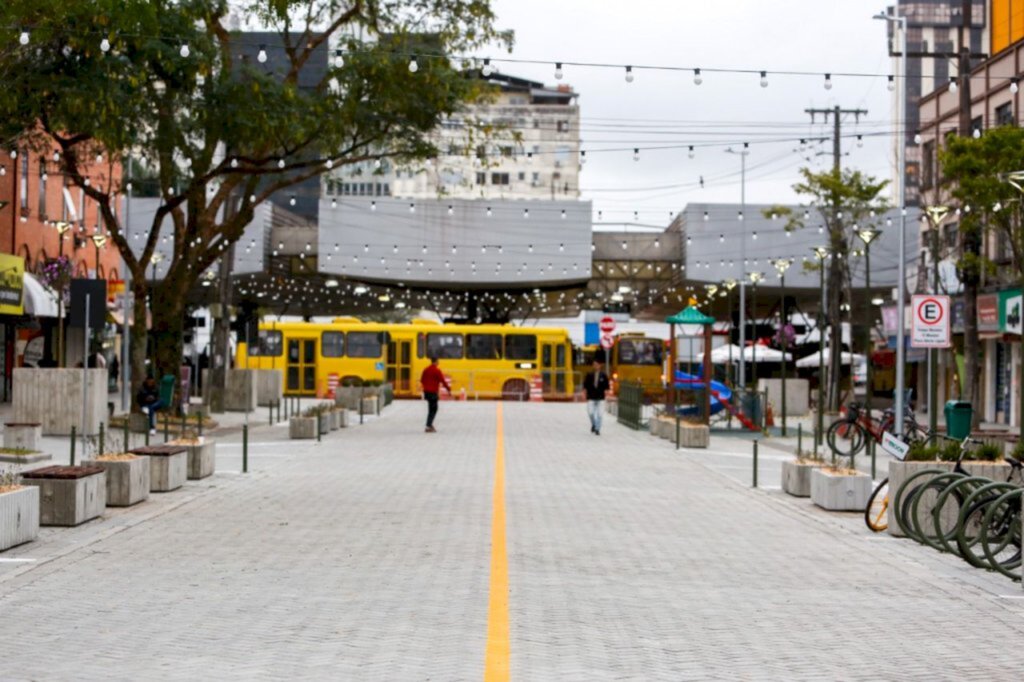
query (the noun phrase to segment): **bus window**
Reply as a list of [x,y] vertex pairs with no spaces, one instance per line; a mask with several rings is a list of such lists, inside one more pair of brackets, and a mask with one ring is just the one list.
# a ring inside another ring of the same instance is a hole
[[662,365],[662,344],[660,340],[652,339],[636,339],[624,338],[619,340],[618,349],[618,363],[626,365]]
[[283,344],[282,333],[278,331],[259,330],[258,334],[257,341],[249,351],[249,355],[253,357],[281,357],[283,350]]
[[340,332],[326,331],[322,333],[321,344],[321,352],[324,357],[344,357],[344,335]]
[[377,332],[348,332],[347,336],[348,350],[348,356],[355,358],[380,358],[383,350],[383,335]]
[[502,339],[500,334],[466,334],[466,353],[468,359],[501,359],[502,355]]
[[516,334],[505,336],[505,355],[508,360],[532,360],[536,359],[537,351],[537,341],[536,336],[524,334]]
[[425,358],[425,334],[421,332],[417,334],[417,341],[416,345],[417,349],[417,358]]
[[427,351],[428,357],[443,359],[461,359],[463,356],[463,338],[461,334],[453,334],[431,333],[427,335]]

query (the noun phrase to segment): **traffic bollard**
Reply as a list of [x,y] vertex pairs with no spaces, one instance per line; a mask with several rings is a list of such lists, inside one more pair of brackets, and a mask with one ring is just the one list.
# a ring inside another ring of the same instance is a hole
[[104,448],[105,434],[105,426],[103,422],[99,423],[98,442],[98,448],[97,455],[101,455],[105,452]]
[[146,429],[144,429],[144,443],[147,448],[150,444],[150,430],[148,427],[148,423]]
[[364,415],[363,404],[364,392],[365,392],[364,388],[361,388],[360,393],[359,405],[359,409],[360,425],[364,424]]
[[752,478],[753,488],[758,488],[758,441],[756,438],[753,442],[753,473]]
[[243,424],[242,431],[242,473],[248,473],[248,424]]
[[70,458],[70,465],[73,466],[75,465],[75,457],[76,435],[76,427],[73,425],[71,428]]
[[876,479],[876,452],[875,443],[873,439],[868,439],[868,446],[870,451],[871,461],[871,472],[872,480]]
[[197,434],[200,439],[202,437],[203,421],[204,417],[201,409],[197,415]]
[[320,415],[321,414],[317,413],[313,416],[316,420],[316,427],[317,441],[320,442],[321,440],[321,420]]
[[680,421],[678,412],[677,408],[675,418],[675,442],[676,450],[680,449]]
[[169,415],[165,414],[164,419],[164,441],[166,444],[169,440],[169,425],[170,419]]
[[274,422],[273,417],[273,402],[268,403],[268,425],[273,426]]
[[123,443],[122,452],[128,452],[130,448],[129,441],[129,423],[130,419],[128,414],[126,414],[125,419],[123,431]]

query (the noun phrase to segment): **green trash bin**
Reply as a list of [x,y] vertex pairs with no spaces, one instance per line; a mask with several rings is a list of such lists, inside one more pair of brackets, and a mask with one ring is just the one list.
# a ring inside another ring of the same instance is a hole
[[973,411],[973,407],[970,402],[953,400],[945,403],[945,415],[947,427],[947,434],[949,437],[962,440],[970,434],[972,422]]

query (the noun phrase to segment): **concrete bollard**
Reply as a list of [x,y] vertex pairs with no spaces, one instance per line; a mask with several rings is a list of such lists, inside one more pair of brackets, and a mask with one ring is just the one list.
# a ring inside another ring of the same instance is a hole
[[242,473],[248,473],[248,424],[243,424],[242,431]]
[[758,488],[758,446],[759,444],[757,438],[753,442],[753,473],[752,478],[753,488]]

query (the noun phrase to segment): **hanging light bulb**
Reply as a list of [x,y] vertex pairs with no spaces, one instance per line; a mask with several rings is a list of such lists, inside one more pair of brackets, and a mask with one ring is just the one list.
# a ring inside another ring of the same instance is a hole
[[337,200],[333,198],[332,199],[331,204],[331,208],[333,209],[337,208]]
[[410,60],[408,66],[408,70],[412,73],[416,73],[419,69],[417,58],[414,54]]
[[703,215],[703,219],[706,223],[709,219],[709,215],[708,211],[704,211]]
[[895,90],[895,84],[893,75],[889,75],[887,78],[887,89],[891,92]]
[[692,145],[688,146],[688,158],[693,159],[695,156],[694,148]]
[[557,61],[555,68],[554,75],[555,79],[561,80],[563,77],[562,63]]
[[491,207],[487,207],[486,212],[487,217],[491,217],[492,215],[492,211]]
[[262,63],[266,63],[267,59],[267,53],[264,45],[260,45],[259,50],[257,56],[257,61],[262,64]]
[[757,233],[755,229],[752,233],[752,238],[753,240],[757,240]]
[[981,136],[981,129],[979,128],[975,128],[972,133],[972,137],[975,139],[979,139]]
[[364,244],[364,253],[368,253],[369,248],[368,244]]
[[561,217],[563,220],[566,219],[567,215],[565,209],[561,210]]
[[696,68],[694,71],[693,81],[695,85],[701,85],[703,81],[700,68]]
[[914,143],[917,144],[921,144],[922,140],[922,136],[921,136],[920,132],[916,132],[913,138]]
[[345,62],[344,60],[343,51],[340,49],[336,49],[334,55],[334,64],[335,68],[342,68]]
[[767,71],[760,71],[760,85],[763,89],[768,87]]
[[533,246],[532,244],[528,244],[528,253],[533,253]]
[[493,68],[490,63],[490,59],[485,57],[481,70],[481,74],[485,77],[489,77],[493,72]]
[[106,53],[110,51],[111,46],[110,42],[108,38],[104,37],[101,41],[100,46],[101,52]]
[[1012,94],[1017,94],[1019,90],[1019,78],[1012,78],[1009,89]]
[[739,211],[738,214],[738,219],[739,221],[743,221],[744,220],[744,216],[743,211]]
[[633,153],[633,160],[635,161],[639,161],[639,148],[634,148]]
[[279,159],[278,164],[277,164],[279,169],[283,169],[284,168],[286,164],[284,159],[283,158]]
[[289,205],[291,206],[295,206],[296,204],[296,197],[294,194],[290,196],[289,201]]
[[831,90],[833,85],[830,74],[826,72],[824,79],[824,88],[827,90]]
[[452,205],[448,205],[447,210],[447,214],[449,215],[453,215],[453,207]]
[[22,30],[19,36],[19,41],[20,45],[25,46],[29,43],[30,35],[28,30]]
[[529,209],[524,209],[523,215],[524,219],[528,219],[529,217]]
[[856,143],[858,148],[862,148],[863,146],[863,139],[861,134],[857,134],[859,135],[856,135]]
[[409,209],[410,213],[414,213],[415,211],[415,203],[410,203],[409,205]]
[[580,161],[581,165],[586,163],[586,151],[581,149],[580,154]]
[[190,55],[190,49],[187,43],[183,43],[180,48],[179,53],[182,58],[188,58]]
[[375,211],[377,207],[377,206],[375,201],[371,201],[370,208],[371,211]]
[[625,66],[625,79],[627,83],[632,83],[634,80],[634,75],[632,70],[632,66]]

